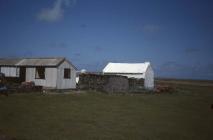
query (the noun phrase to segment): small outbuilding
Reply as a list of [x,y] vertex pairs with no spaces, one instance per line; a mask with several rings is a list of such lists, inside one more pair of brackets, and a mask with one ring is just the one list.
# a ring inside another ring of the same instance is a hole
[[103,74],[114,75],[118,75],[127,76],[129,78],[144,79],[144,87],[147,89],[153,89],[154,87],[154,72],[151,66],[150,62],[140,63],[113,63],[109,62],[103,70]]
[[58,57],[54,58],[26,58],[10,59],[0,58],[0,72],[4,74],[6,78],[15,79],[17,79],[14,81],[24,82],[34,81],[35,85],[42,86],[46,88],[57,89],[72,89],[76,88],[76,67],[69,61],[66,58],[62,57]]

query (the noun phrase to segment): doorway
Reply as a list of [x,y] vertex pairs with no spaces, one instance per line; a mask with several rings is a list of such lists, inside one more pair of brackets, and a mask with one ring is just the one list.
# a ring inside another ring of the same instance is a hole
[[25,82],[26,80],[26,67],[20,67],[20,82]]

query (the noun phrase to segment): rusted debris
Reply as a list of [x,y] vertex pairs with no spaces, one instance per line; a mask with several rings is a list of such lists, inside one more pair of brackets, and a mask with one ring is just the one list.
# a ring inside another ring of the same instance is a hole
[[160,85],[156,86],[156,87],[154,91],[156,93],[171,93],[175,90],[174,87],[167,85]]
[[41,86],[36,86],[34,82],[32,81],[28,82],[22,82],[20,86],[19,86],[17,90],[20,92],[42,92],[43,87]]
[[19,88],[28,88],[26,89],[33,88],[35,85],[36,84],[32,81],[28,82],[22,82]]

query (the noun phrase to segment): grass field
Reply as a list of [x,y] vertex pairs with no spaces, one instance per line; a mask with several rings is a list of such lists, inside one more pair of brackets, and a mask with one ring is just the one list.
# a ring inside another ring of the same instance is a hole
[[37,94],[14,94],[7,97],[0,96],[0,135],[5,135],[16,138],[18,140],[75,140],[80,139],[85,140],[89,139],[94,140],[151,140],[213,140],[213,111],[211,108],[211,104],[213,104],[213,87],[208,85],[181,84],[178,80],[178,84],[174,83],[172,84],[176,86],[177,91],[171,94],[124,94],[109,95],[92,92],[83,92],[79,94],[49,94],[45,95]]

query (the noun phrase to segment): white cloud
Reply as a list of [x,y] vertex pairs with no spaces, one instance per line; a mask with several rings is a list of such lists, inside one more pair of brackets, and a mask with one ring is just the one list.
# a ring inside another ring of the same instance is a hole
[[54,22],[58,21],[64,17],[64,10],[65,8],[75,4],[76,2],[76,0],[56,0],[54,3],[53,7],[47,8],[42,9],[37,16],[38,19],[42,21],[53,22]]

